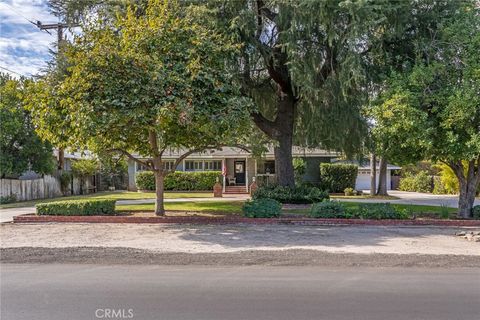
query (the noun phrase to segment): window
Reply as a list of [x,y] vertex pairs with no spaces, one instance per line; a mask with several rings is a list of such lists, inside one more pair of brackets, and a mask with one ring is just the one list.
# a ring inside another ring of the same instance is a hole
[[266,160],[264,164],[264,173],[267,174],[275,174],[275,161],[273,160]]
[[216,160],[214,161],[205,161],[204,163],[204,167],[205,171],[221,171],[222,169],[222,161]]
[[203,171],[203,161],[197,161],[189,160],[185,162],[185,171]]
[[139,163],[136,163],[137,167],[136,171],[144,171],[149,169],[145,166]]
[[164,161],[162,162],[163,164],[163,169],[166,170],[173,170],[174,166],[174,161]]

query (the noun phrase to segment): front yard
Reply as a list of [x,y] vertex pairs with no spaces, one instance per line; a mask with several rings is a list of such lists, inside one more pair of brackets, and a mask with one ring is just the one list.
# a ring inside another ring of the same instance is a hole
[[[168,216],[168,211],[175,212],[176,216],[180,212],[194,212],[198,215],[205,215],[210,216],[211,213],[226,215],[242,215],[242,211],[243,201],[214,201],[202,202],[198,201],[196,202],[166,202],[165,207]],[[436,206],[397,204],[391,206],[401,210],[406,209],[418,218],[441,218],[441,214],[445,209],[450,214],[450,218],[455,218],[457,208],[448,208]],[[153,212],[154,208],[154,203],[148,204],[139,204],[117,205],[115,210],[123,212],[129,211],[134,212]],[[283,211],[283,215],[289,215],[308,216],[311,205],[285,205]],[[342,202],[346,207],[354,209],[358,208],[361,202]]]
[[[1,204],[0,209],[13,208],[26,207],[33,206],[39,203],[43,203],[70,200],[96,199],[117,200],[132,200],[151,199],[155,199],[155,192],[141,192],[119,191],[115,191],[113,192],[101,192],[84,195],[70,196],[54,198],[11,203],[7,204]],[[212,198],[214,193],[208,192],[165,192],[164,196],[166,199],[187,198]]]

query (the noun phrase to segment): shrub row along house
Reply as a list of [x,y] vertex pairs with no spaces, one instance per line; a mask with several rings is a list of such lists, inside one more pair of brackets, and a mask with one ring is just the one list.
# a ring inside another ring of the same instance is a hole
[[[243,149],[232,147],[224,147],[220,149],[213,149],[191,155],[184,159],[176,168],[176,172],[218,172],[218,177],[223,186],[223,193],[248,193],[248,188],[254,180],[259,184],[272,184],[276,182],[274,153],[271,147],[260,160]],[[336,163],[341,154],[318,149],[308,149],[293,147],[293,158],[302,158],[305,162],[305,168],[302,181],[318,184],[320,175],[320,163]],[[128,166],[128,190],[133,191],[137,190],[136,178],[140,172],[145,172],[146,168],[134,161],[129,159]],[[368,189],[370,185],[370,169],[368,165],[359,165],[355,188],[359,190]],[[163,164],[167,169],[171,169],[176,159],[182,154],[182,150],[167,150],[163,156]],[[392,171],[401,168],[396,166],[389,165],[387,169],[387,187],[391,190],[391,179]],[[137,159],[148,160],[136,154]],[[166,190],[170,189],[166,179]]]

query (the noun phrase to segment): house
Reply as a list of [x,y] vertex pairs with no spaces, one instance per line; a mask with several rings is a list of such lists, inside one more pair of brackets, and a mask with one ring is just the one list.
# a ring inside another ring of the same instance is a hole
[[[212,149],[190,155],[183,160],[176,168],[177,171],[217,171],[224,173],[223,184],[224,192],[234,191],[239,192],[248,192],[248,187],[254,178],[260,183],[267,184],[276,182],[274,153],[271,147],[263,156],[261,160],[256,159],[249,153],[243,149],[232,147],[224,147],[220,149]],[[293,157],[303,158],[306,163],[306,171],[304,177],[305,181],[314,183],[318,182],[320,174],[320,163],[324,162],[328,163],[333,162],[342,154],[319,149],[310,149],[295,147],[293,149]],[[128,159],[128,190],[132,191],[136,191],[135,178],[136,173],[147,169],[133,160]],[[163,163],[166,168],[172,169],[175,161],[185,151],[181,150],[166,150],[163,155]],[[368,168],[361,167],[359,170],[358,189],[367,189],[370,187],[364,188],[365,173]],[[133,155],[141,160],[147,160],[138,155]]]

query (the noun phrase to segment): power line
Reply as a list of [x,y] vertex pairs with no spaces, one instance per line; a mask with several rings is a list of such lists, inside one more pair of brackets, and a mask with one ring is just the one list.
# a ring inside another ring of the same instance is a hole
[[2,66],[0,66],[0,69],[4,69],[3,70],[19,75],[20,76],[28,77],[26,76],[25,75],[14,71],[9,69]]
[[26,20],[31,23],[35,25],[36,25],[36,23],[28,18],[18,11],[12,6],[7,3],[1,3],[7,5],[10,9],[12,11]]

